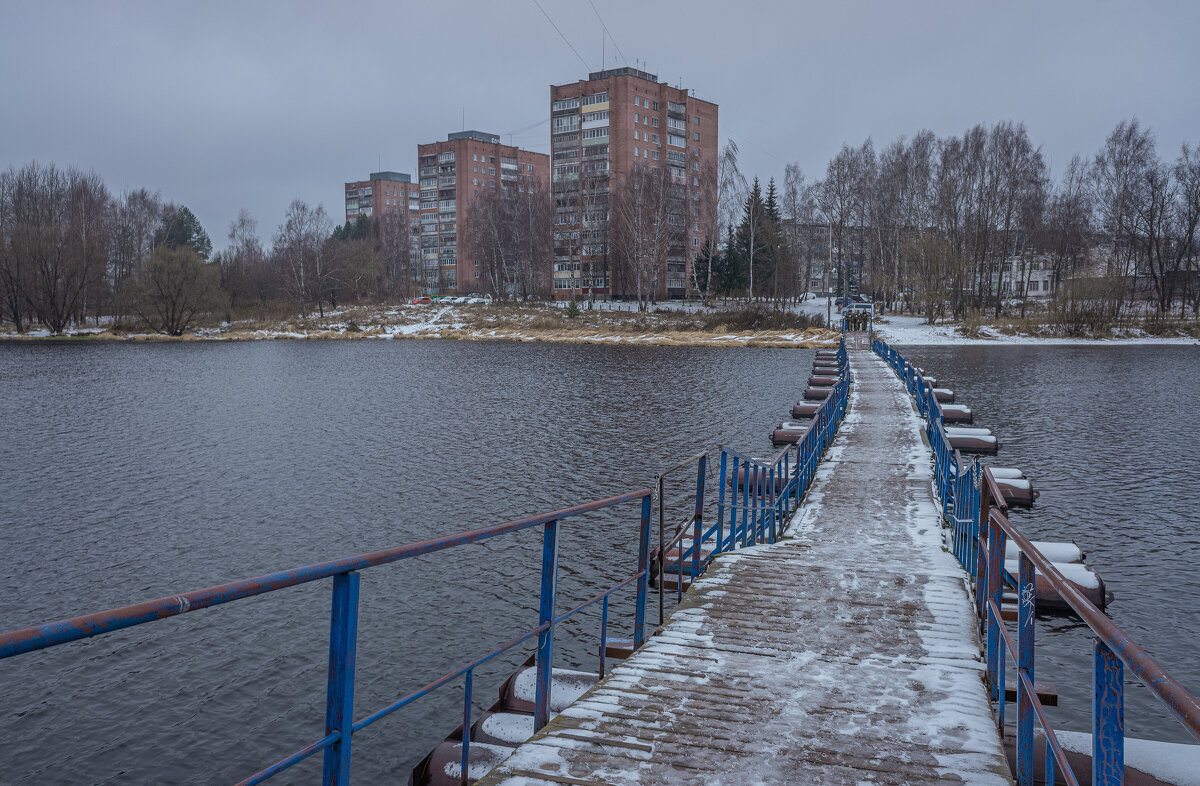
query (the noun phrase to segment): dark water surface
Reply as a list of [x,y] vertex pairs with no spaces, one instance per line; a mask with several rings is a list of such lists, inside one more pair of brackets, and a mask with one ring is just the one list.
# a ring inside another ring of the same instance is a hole
[[[539,344],[409,341],[125,345],[0,344],[0,631],[534,514],[649,485],[656,470],[699,449],[723,443],[758,454],[769,453],[768,428],[787,414],[813,357],[800,350],[612,347]],[[0,662],[0,783],[234,782],[323,736],[330,581],[322,581]],[[355,715],[361,717],[536,625],[541,532],[530,531],[362,573]],[[460,722],[462,692],[449,686],[355,735],[353,773],[357,782],[404,782],[410,767]],[[561,529],[560,611],[634,570],[638,508],[631,504],[610,514],[575,520]],[[594,669],[598,616],[590,612],[561,626],[555,665]],[[475,706],[490,706],[502,678],[532,650],[528,646],[476,674]],[[320,778],[319,754],[276,781],[308,783]],[[614,636],[628,630],[632,592],[613,607]]]
[[[813,355],[806,351],[412,341],[148,345],[0,344],[0,631],[518,517],[648,485],[657,469],[704,446],[723,443],[758,454],[770,452],[764,435],[794,401]],[[1013,516],[1018,526],[1037,538],[1077,540],[1116,595],[1111,616],[1191,689],[1200,691],[1200,662],[1194,656],[1200,618],[1199,534],[1200,354],[1193,348],[913,348],[906,353],[955,391],[1004,442],[998,464],[1024,468],[1044,494],[1034,511]],[[0,783],[233,782],[322,736],[328,631],[328,580],[0,662]],[[363,572],[355,710],[359,718],[536,624],[540,534],[531,531]],[[354,777],[358,782],[403,782],[412,765],[459,722],[462,694],[456,684],[355,735]],[[637,510],[632,507],[563,525],[560,609],[634,569]],[[1057,684],[1064,705],[1053,715],[1067,728],[1086,730],[1090,703],[1090,648],[1087,630],[1062,619],[1041,622],[1038,677]],[[1127,721],[1131,734],[1182,741],[1187,738],[1145,690],[1127,689]],[[561,627],[556,665],[595,670],[596,615],[589,612]],[[531,649],[525,648],[476,675],[476,707],[490,706],[499,682]],[[319,777],[319,755],[277,781],[310,783]],[[631,594],[614,606],[615,635],[628,630]]]
[[[1200,570],[1200,353],[1195,346],[1045,347],[997,346],[993,347],[899,347],[903,353],[974,410],[976,424],[994,429],[1002,445],[998,456],[987,463],[1022,468],[1042,494],[1032,511],[1017,510],[1009,518],[1028,536],[1041,540],[1075,541],[1085,550],[1087,564],[1101,576],[1116,597],[1106,613],[1194,695],[1200,695]],[[1040,619],[1036,627],[1036,677],[1057,685],[1061,706],[1050,710],[1052,721],[1070,730],[1091,731],[1091,631],[1081,622],[1060,617]],[[1189,733],[1125,670],[1126,731],[1131,736],[1194,743]]]

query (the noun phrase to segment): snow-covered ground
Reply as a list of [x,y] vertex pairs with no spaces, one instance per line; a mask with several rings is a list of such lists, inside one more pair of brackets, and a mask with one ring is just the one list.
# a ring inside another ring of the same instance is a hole
[[1042,345],[1100,345],[1167,344],[1200,345],[1197,339],[1186,337],[1171,338],[1131,333],[1125,336],[1105,339],[1039,337],[1024,335],[1005,335],[992,328],[986,327],[980,329],[981,338],[967,337],[958,332],[954,324],[942,324],[928,325],[922,317],[887,315],[876,320],[875,327],[877,333],[889,343],[901,346],[930,345],[993,345],[997,344]]

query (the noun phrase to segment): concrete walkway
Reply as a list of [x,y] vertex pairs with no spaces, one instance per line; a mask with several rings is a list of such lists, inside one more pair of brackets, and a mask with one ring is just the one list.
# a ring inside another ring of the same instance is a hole
[[806,503],[792,520],[789,540],[721,557],[693,587],[658,635],[481,781],[488,784],[767,783],[1012,783],[981,681],[982,665],[963,573],[945,550],[930,487],[930,457],[920,437],[920,423],[898,379],[868,351],[854,351],[850,357],[854,382],[849,412]]

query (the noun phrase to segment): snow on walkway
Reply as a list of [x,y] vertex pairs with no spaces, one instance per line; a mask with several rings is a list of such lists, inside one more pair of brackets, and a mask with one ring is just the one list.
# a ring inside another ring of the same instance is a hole
[[490,784],[607,784],[697,782],[709,784],[806,783],[1012,783],[981,681],[982,665],[963,573],[943,547],[941,529],[930,493],[929,454],[920,439],[920,424],[898,380],[868,352],[851,355],[855,381],[849,413],[807,500],[792,522],[791,539],[718,558],[657,635],[480,782]]

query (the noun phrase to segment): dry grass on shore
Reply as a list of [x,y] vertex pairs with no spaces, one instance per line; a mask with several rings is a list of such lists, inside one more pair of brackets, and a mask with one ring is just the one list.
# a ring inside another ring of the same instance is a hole
[[[507,340],[579,343],[631,343],[655,345],[783,347],[823,346],[836,341],[837,336],[805,316],[760,307],[687,311],[665,308],[650,312],[581,309],[575,316],[551,304],[407,305],[358,305],[307,317],[269,307],[249,318],[228,322],[208,321],[180,338],[148,333],[134,325],[118,324],[77,334],[72,340],[175,341],[215,341],[294,339],[318,339],[322,340],[428,338],[467,340]],[[26,338],[46,338],[45,333],[32,332]],[[5,333],[4,338],[19,338],[15,334]]]

